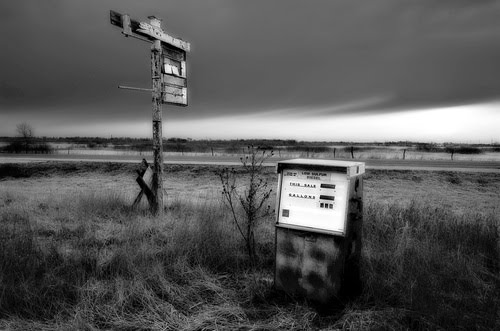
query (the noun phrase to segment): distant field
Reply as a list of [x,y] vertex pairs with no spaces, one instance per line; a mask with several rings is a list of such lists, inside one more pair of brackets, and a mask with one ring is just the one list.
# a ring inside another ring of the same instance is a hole
[[[149,156],[153,153],[147,149],[141,151],[122,149],[118,150],[110,148],[106,149],[98,148],[84,148],[72,147],[74,148],[58,149],[53,150],[55,154],[72,155],[123,155]],[[312,150],[311,151],[277,150],[275,155],[285,158],[300,158],[304,157],[321,158],[334,158],[351,159],[351,152],[344,150],[344,147],[340,147],[334,154],[332,146],[327,152],[324,151],[320,152]],[[363,150],[356,150],[354,153],[354,159],[403,159],[403,149],[402,147],[394,148],[382,148],[364,147]],[[443,152],[428,152],[409,149],[405,154],[404,158],[408,160],[451,160],[451,154]],[[500,161],[500,152],[491,152],[487,151],[479,154],[454,154],[453,160],[482,161]],[[212,155],[210,151],[200,152],[195,152],[187,151],[183,152],[169,151],[167,154],[188,156],[207,155]],[[214,151],[213,156],[223,156],[237,154],[241,154],[243,151],[231,152],[219,149]]]
[[[321,316],[307,303],[292,300],[273,290],[274,218],[269,218],[260,224],[258,233],[259,267],[255,270],[249,269],[241,242],[220,200],[220,184],[215,172],[222,166],[169,165],[165,166],[166,214],[164,219],[151,218],[144,204],[138,211],[129,208],[138,191],[134,164],[76,162],[70,163],[41,162],[26,164],[0,164],[0,329],[141,329],[146,330],[257,329],[261,330],[282,329],[292,330],[315,329],[498,329],[500,325],[500,265],[500,174],[493,173],[369,170],[365,176],[365,215],[362,275],[364,286],[362,295],[333,309],[333,315]],[[266,167],[263,176],[275,186],[277,178],[273,167]]]
[[[431,143],[409,142],[359,143],[351,142],[312,142],[289,140],[269,140],[261,139],[239,140],[196,140],[177,138],[170,138],[163,141],[164,152],[174,155],[194,156],[199,155],[222,156],[243,154],[248,145],[258,146],[267,150],[273,150],[276,156],[283,158],[314,157],[314,158],[395,159],[422,160],[451,160],[500,161],[500,144],[465,144],[447,143],[441,144]],[[35,138],[30,143],[31,149],[27,148],[21,138],[11,137],[2,137],[0,141],[0,152],[21,153],[50,153],[60,155],[120,155],[147,156],[152,154],[152,143],[150,139],[82,137],[62,138]]]
[[[149,151],[120,150],[108,149],[97,149],[75,148],[68,150],[55,150],[53,154],[64,155],[98,155],[102,156],[107,155],[120,155],[141,156],[145,157],[153,154]],[[361,152],[356,152],[354,159],[379,159],[383,160],[388,159],[403,159],[403,151],[399,149],[390,150],[374,149],[367,149]],[[430,152],[408,151],[405,156],[405,160],[451,160],[451,154],[440,152]],[[283,158],[302,158],[306,157],[317,158],[334,158],[334,152],[314,152],[292,151],[277,152],[276,155]],[[500,152],[486,152],[478,155],[460,154],[454,155],[453,159],[458,161],[462,160],[471,161],[500,161]],[[166,154],[188,156],[211,155],[211,152],[166,152]],[[344,159],[351,159],[351,152],[340,151],[335,153],[335,158]],[[216,151],[213,156],[221,156],[234,155],[234,153],[228,153],[224,151]],[[242,154],[240,152],[235,154]]]

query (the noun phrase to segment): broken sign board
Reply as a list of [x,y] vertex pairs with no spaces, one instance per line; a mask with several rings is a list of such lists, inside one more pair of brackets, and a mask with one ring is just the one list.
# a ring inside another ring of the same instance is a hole
[[162,102],[165,103],[183,106],[187,106],[187,90],[186,53],[183,49],[176,48],[166,44],[162,44]]
[[183,88],[179,87],[165,85],[163,88],[162,93],[163,103],[167,103],[179,105],[187,105],[187,88]]

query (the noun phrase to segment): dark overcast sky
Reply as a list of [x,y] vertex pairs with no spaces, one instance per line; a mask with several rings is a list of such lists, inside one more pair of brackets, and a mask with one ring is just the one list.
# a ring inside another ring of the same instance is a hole
[[40,131],[47,135],[72,135],[62,129],[68,123],[86,125],[137,121],[142,123],[150,119],[150,94],[118,90],[117,84],[150,87],[149,44],[122,36],[119,29],[109,24],[109,9],[130,14],[132,18],[145,21],[150,14],[162,18],[164,30],[191,43],[192,50],[188,55],[189,108],[166,107],[168,119],[183,121],[207,119],[207,126],[214,119],[237,115],[278,113],[288,118],[360,116],[378,114],[396,114],[413,110],[497,102],[500,98],[500,1],[488,0],[236,0],[119,1],[91,0],[1,0],[0,5],[0,73],[0,120],[0,135],[13,135],[12,123],[30,120],[40,126]]

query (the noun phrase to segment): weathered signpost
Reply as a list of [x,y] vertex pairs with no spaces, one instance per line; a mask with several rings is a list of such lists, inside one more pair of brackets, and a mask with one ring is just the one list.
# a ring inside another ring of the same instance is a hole
[[[163,31],[161,27],[161,20],[153,16],[148,17],[150,22],[141,22],[131,19],[129,15],[110,11],[110,18],[111,24],[122,28],[122,33],[127,37],[131,37],[152,43],[151,50],[152,89],[122,86],[118,87],[126,89],[152,92],[152,116],[153,138],[153,155],[154,161],[151,188],[145,180],[138,180],[142,192],[150,193],[148,198],[152,212],[157,215],[161,215],[164,209],[163,200],[163,157],[162,134],[162,103],[169,104],[187,106],[186,54],[190,49],[190,44],[180,39],[172,37]],[[143,196],[140,192],[138,200]]]

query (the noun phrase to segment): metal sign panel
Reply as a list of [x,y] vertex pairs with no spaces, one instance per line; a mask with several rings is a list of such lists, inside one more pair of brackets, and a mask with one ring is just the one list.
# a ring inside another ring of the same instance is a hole
[[341,173],[329,171],[313,171],[290,168],[283,171],[281,178],[281,190],[279,206],[278,224],[295,226],[334,232],[340,234],[345,234],[345,224],[347,208],[347,200],[349,185],[349,181],[346,175]]

